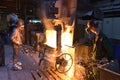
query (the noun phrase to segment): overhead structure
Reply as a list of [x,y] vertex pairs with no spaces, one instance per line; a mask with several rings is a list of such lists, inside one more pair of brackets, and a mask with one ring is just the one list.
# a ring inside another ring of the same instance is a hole
[[83,20],[89,20],[93,19],[98,20],[102,20],[103,18],[103,12],[98,8],[97,8],[90,4],[82,0],[78,0],[77,11],[77,17]]

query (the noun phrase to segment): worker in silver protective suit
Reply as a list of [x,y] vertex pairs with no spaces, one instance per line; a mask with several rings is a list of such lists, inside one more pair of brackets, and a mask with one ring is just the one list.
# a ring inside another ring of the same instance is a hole
[[22,34],[21,30],[24,26],[24,21],[21,19],[19,19],[16,24],[16,27],[15,27],[11,36],[11,39],[13,47],[13,69],[17,70],[15,69],[20,70],[22,69],[22,63],[20,62],[18,62],[19,53],[21,46],[23,43],[23,32]]
[[[109,61],[113,61],[114,57],[113,59],[114,55],[113,48],[112,49],[112,44],[109,39],[103,32],[98,29],[98,23],[97,23],[93,20],[91,20],[87,22],[87,28],[85,29],[88,34],[94,33],[92,34],[94,34],[91,39],[93,40],[91,40],[92,44],[92,47],[89,54],[90,55],[90,59],[89,62],[93,63],[99,61],[101,63],[102,62],[103,64],[106,60],[108,62]],[[95,66],[92,66],[91,71],[92,69],[93,75],[90,77],[93,78],[89,80],[99,80],[100,73],[99,72]],[[88,65],[89,66],[92,64]]]
[[110,41],[103,32],[101,32],[98,28],[98,24],[94,22],[96,21],[92,20],[90,21],[88,21],[86,31],[88,31],[94,33],[93,42],[93,48],[92,52],[93,56],[92,55],[93,59],[97,59],[100,60],[105,57],[106,58],[109,60],[113,60],[113,54],[114,56],[112,45]]

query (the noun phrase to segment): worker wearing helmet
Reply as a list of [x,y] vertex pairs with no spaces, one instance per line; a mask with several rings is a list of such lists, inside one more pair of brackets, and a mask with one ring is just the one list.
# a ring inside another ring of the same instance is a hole
[[94,33],[93,46],[93,50],[91,51],[93,55],[92,58],[95,59],[100,60],[105,57],[106,58],[109,60],[112,60],[113,58],[113,50],[112,45],[110,41],[103,32],[101,32],[98,28],[98,23],[93,20],[89,20],[91,21],[88,21],[86,30],[88,34],[89,33]]
[[21,31],[21,27],[22,29],[24,25],[24,21],[21,19],[19,19],[16,24],[16,27],[15,27],[11,36],[11,40],[13,45],[13,69],[17,70],[15,69],[21,70],[22,69],[22,65],[21,67],[22,63],[20,62],[18,62],[19,53],[21,46],[23,43],[23,36]]

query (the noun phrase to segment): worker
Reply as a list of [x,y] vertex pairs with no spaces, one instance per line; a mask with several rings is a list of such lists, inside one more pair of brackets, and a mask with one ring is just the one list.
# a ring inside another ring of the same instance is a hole
[[22,69],[22,65],[21,67],[22,63],[20,62],[18,62],[19,53],[21,46],[23,43],[23,36],[21,30],[24,26],[24,21],[21,19],[19,19],[16,24],[16,27],[15,27],[11,36],[11,39],[13,47],[13,70],[21,70]]
[[[88,52],[89,55],[89,59],[88,64],[89,67],[89,63],[92,63],[99,62],[97,63],[102,62],[103,63],[107,61],[108,62],[109,61],[113,61],[113,56],[114,58],[113,54],[113,50],[112,45],[110,41],[103,32],[99,30],[98,25],[98,23],[94,20],[89,20],[87,23],[87,28],[85,29],[86,31],[89,35],[92,34],[90,37],[92,39],[90,40],[92,44],[92,47],[89,54]],[[93,79],[91,80],[95,79],[93,80],[99,80],[100,73],[99,72],[95,66],[91,66],[93,67],[91,69],[93,73],[91,77]]]
[[92,59],[97,60],[103,60],[101,59],[105,58],[110,61],[111,60],[113,59],[113,50],[112,45],[110,41],[103,32],[98,29],[98,23],[94,21],[96,20],[91,20],[89,21],[88,21],[86,30],[88,34],[89,33],[94,33],[93,43],[93,47],[91,51],[92,57]]

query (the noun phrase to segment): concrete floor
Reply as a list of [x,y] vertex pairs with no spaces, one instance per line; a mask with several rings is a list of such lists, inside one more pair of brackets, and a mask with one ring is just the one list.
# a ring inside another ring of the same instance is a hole
[[19,62],[20,60],[23,64],[23,69],[20,71],[13,71],[12,68],[12,57],[13,53],[12,48],[10,45],[6,45],[4,46],[5,54],[5,66],[0,66],[0,80],[72,80],[64,74],[62,74],[58,72],[53,69],[49,69],[51,68],[43,70],[43,67],[44,69],[46,65],[44,64],[44,60],[42,64],[43,65],[38,65],[39,59],[38,55],[40,54],[37,52],[33,54],[32,53],[30,54],[23,54],[22,50],[20,53]]

